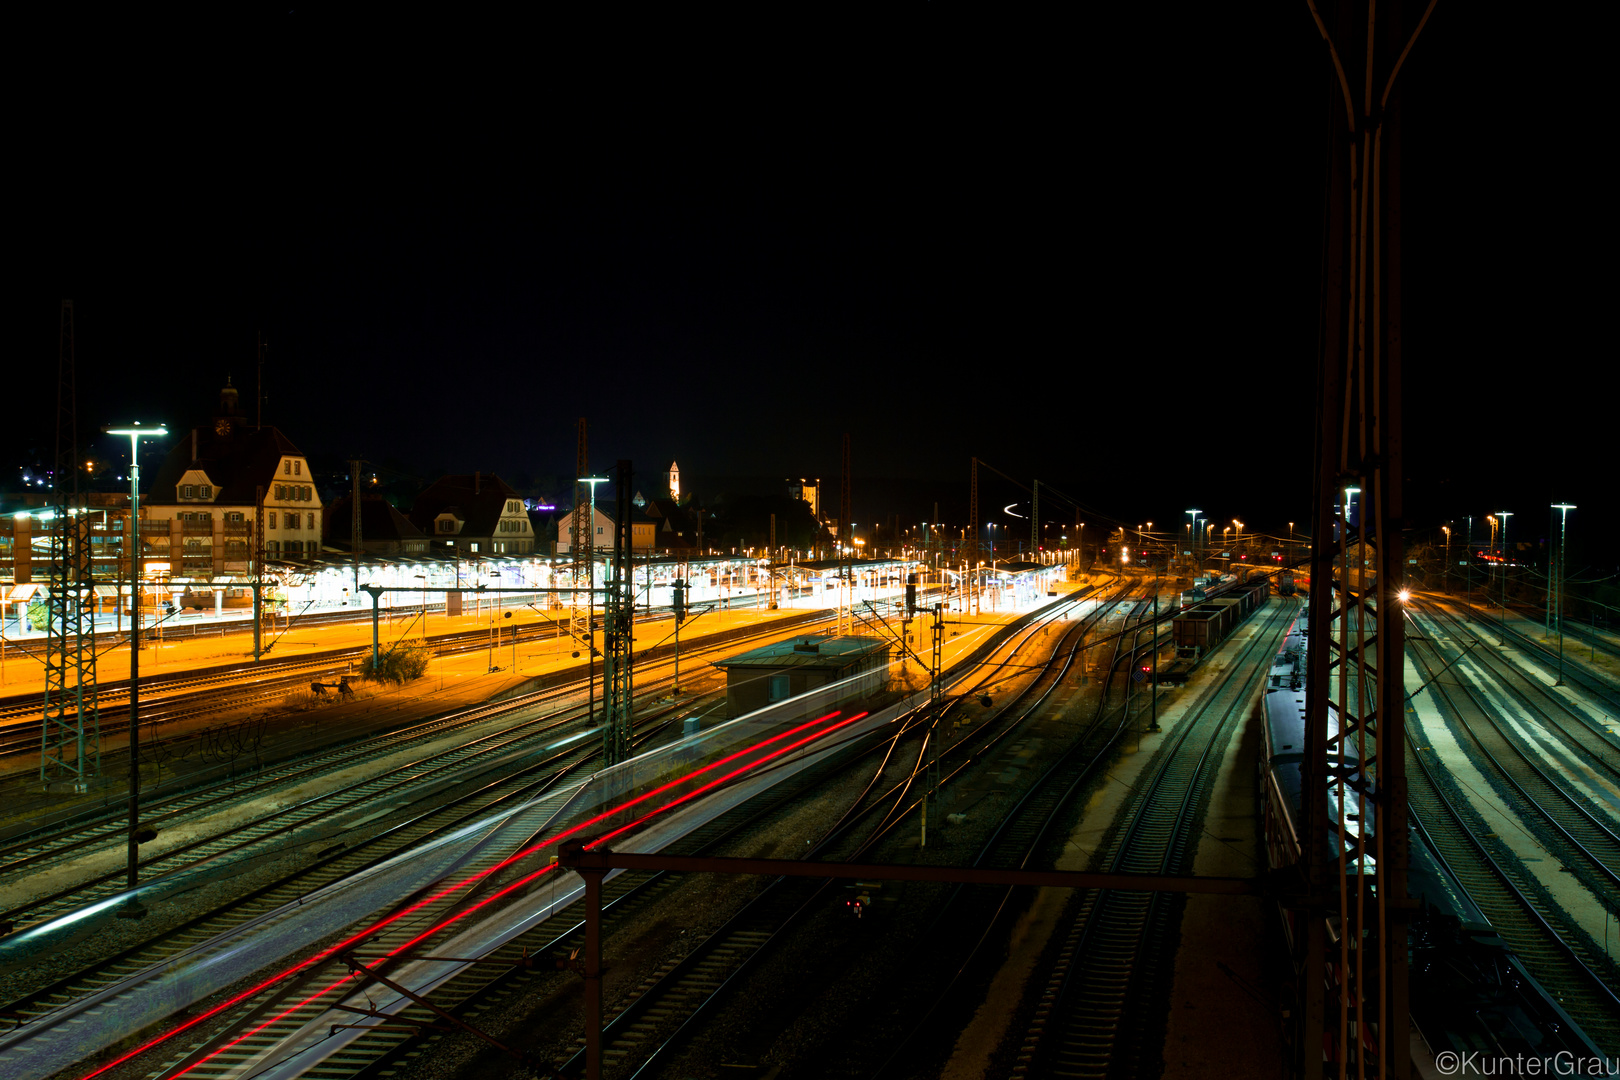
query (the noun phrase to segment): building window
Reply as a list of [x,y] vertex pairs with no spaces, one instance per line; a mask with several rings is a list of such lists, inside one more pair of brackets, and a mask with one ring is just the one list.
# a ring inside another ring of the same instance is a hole
[[272,511],[268,513],[268,528],[273,529],[277,528],[277,516],[276,512]]
[[315,528],[315,517],[313,513],[306,514],[307,519],[306,524],[306,528],[312,532]]
[[226,520],[230,523],[235,524],[239,524],[243,522],[244,518],[242,512],[229,512],[226,516]]
[[292,462],[289,460],[284,462],[284,475],[292,475]]
[[181,497],[186,499],[195,498],[195,490],[193,485],[182,485]]
[[301,461],[295,461],[293,464],[293,475],[301,475]]
[[207,499],[211,499],[213,494],[211,485],[201,485],[200,490],[201,498]]
[[771,675],[768,680],[768,700],[772,702],[784,700],[790,696],[790,677],[786,675]]

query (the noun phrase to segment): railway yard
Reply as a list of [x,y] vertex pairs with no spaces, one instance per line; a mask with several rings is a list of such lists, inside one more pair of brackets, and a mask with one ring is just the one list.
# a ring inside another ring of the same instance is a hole
[[[0,711],[0,1077],[448,1077],[585,1075],[582,879],[553,860],[568,838],[669,855],[1257,878],[1267,870],[1265,703],[1296,663],[1308,595],[1275,595],[1262,578],[1231,585],[1179,618],[1180,588],[1142,573],[1110,572],[1062,583],[1021,603],[942,613],[938,697],[925,669],[926,619],[902,627],[903,593],[879,595],[850,627],[895,643],[885,681],[855,701],[817,690],[729,719],[723,658],[834,629],[832,610],[732,610],[710,614],[681,640],[677,685],[667,612],[638,621],[631,759],[604,770],[594,717],[600,679],[542,622],[501,639],[439,616],[427,675],[398,689],[356,680],[354,693],[308,689],[353,673],[369,651],[369,625],[339,623],[291,635],[315,644],[254,664],[227,659],[225,646],[181,645],[142,682],[143,843],[138,897],[127,894],[122,782],[75,795],[40,790],[36,702],[19,693]],[[602,882],[603,1075],[611,1077],[971,1077],[1281,1075],[1286,1069],[1287,950],[1275,903],[1258,897],[625,870]],[[1566,1037],[1610,1055],[1620,1052],[1620,708],[1611,643],[1595,639],[1564,657],[1562,686],[1533,631],[1440,595],[1416,594],[1408,604],[1408,706],[1411,821],[1452,885],[1520,966]],[[127,687],[108,684],[103,726],[107,776],[125,773]],[[1433,1050],[1437,1021],[1413,995],[1416,1026]],[[1178,664],[1178,686],[1141,675]]]

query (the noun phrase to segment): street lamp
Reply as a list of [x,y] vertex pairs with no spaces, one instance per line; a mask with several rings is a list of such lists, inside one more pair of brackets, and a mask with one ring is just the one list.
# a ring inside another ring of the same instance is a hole
[[1503,619],[1503,626],[1505,631],[1507,618],[1506,601],[1508,569],[1507,554],[1508,550],[1506,541],[1508,520],[1515,513],[1503,511],[1497,513],[1501,520],[1500,541],[1499,551],[1501,572]]
[[1197,520],[1202,511],[1194,509],[1185,511],[1191,518],[1189,525],[1189,546],[1191,550],[1189,553],[1189,558],[1195,558],[1197,540],[1198,536],[1196,528]]
[[1445,537],[1445,551],[1443,569],[1443,593],[1449,596],[1449,576],[1451,531],[1449,526],[1441,526]]
[[127,886],[131,893],[126,907],[130,914],[138,916],[144,913],[133,893],[138,883],[139,805],[140,781],[138,704],[139,694],[138,660],[139,656],[141,558],[138,443],[142,437],[167,437],[166,427],[142,428],[138,422],[128,427],[105,427],[103,433],[130,437],[131,443],[131,574],[133,599],[130,635],[130,714],[128,752],[129,758],[129,819],[127,861]]
[[[498,635],[496,619],[497,614],[493,604],[490,619],[489,650],[486,673],[493,673],[497,670],[493,662],[493,654]],[[501,578],[501,574],[499,570],[494,570],[489,573],[489,577],[497,580]]]
[[1561,510],[1559,555],[1558,559],[1558,587],[1556,613],[1559,637],[1559,664],[1558,677],[1555,685],[1563,686],[1563,646],[1562,613],[1564,590],[1564,584],[1566,579],[1565,562],[1567,535],[1567,512],[1577,507],[1571,504],[1552,504],[1552,508]]

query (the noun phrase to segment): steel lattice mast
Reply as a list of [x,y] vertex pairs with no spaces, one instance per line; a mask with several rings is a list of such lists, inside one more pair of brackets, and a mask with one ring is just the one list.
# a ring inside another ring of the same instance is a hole
[[[1297,987],[1296,1071],[1302,1076],[1408,1076],[1410,1068],[1407,980],[1408,842],[1404,707],[1404,629],[1398,598],[1402,566],[1402,507],[1399,164],[1400,122],[1397,75],[1429,12],[1414,24],[1404,20],[1400,3],[1349,0],[1334,7],[1307,0],[1330,55],[1333,105],[1324,235],[1311,585],[1303,803],[1304,895],[1295,961]],[[1328,941],[1328,917],[1334,917],[1337,941]],[[1338,717],[1336,732],[1328,726],[1330,707]]]
[[[576,478],[572,516],[573,535],[570,539],[572,557],[572,580],[577,589],[581,581],[593,585],[591,570],[594,545],[594,525],[590,489],[583,479],[590,475],[587,448],[587,420],[582,416],[577,422]],[[576,647],[583,642],[594,642],[590,627],[591,592],[574,591],[570,613],[570,632]]]
[[50,561],[40,781],[84,790],[100,773],[100,739],[95,659],[92,527],[79,491],[80,462],[77,436],[73,302],[65,299],[61,303],[53,519],[49,523]]
[[604,696],[603,737],[604,765],[612,766],[631,757],[630,744],[633,682],[633,606],[635,593],[633,580],[632,477],[631,461],[620,459],[615,472],[616,510],[612,551],[604,618]]
[[[975,456],[971,462],[968,526],[965,532],[962,553],[964,575],[962,580],[963,594],[963,613],[969,610],[969,596],[970,582],[977,584],[979,549],[977,534],[977,526],[979,510],[977,473],[979,462]],[[976,589],[971,595],[976,599]]]

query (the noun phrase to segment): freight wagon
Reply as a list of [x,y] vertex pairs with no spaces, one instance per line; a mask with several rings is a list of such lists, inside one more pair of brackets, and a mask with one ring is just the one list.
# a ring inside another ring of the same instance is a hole
[[1270,580],[1258,577],[1252,581],[1222,590],[1219,594],[1178,613],[1172,621],[1172,639],[1176,648],[1176,658],[1169,668],[1160,673],[1160,682],[1175,684],[1183,683],[1200,661],[1213,651],[1251,614],[1266,603],[1270,594]]

